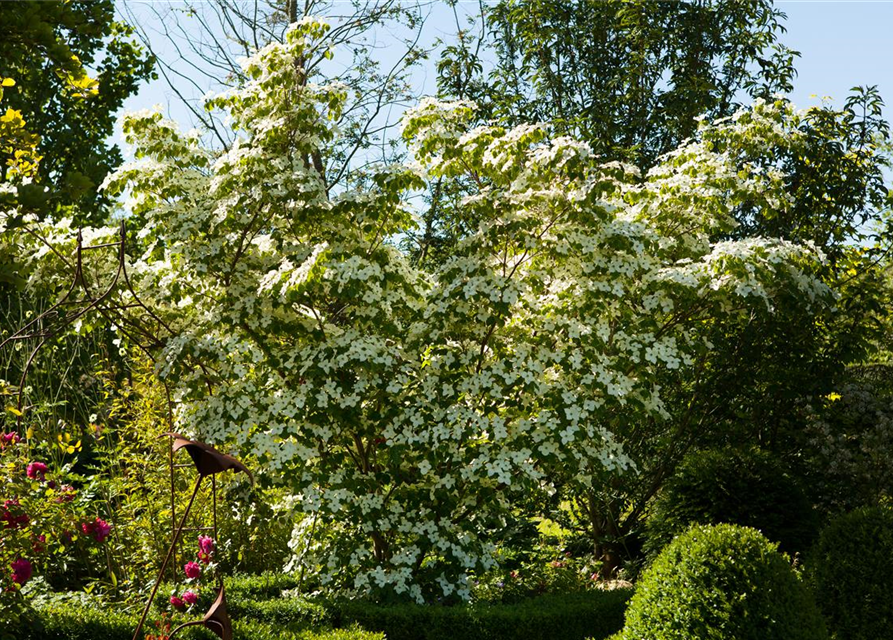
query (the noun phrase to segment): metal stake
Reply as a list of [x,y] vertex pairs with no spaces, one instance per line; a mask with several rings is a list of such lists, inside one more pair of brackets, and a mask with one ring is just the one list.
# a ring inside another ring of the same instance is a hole
[[199,474],[196,480],[193,492],[181,520],[180,525],[176,531],[171,545],[160,570],[153,589],[144,609],[139,623],[133,636],[133,640],[137,640],[157,591],[160,584],[168,563],[173,553],[181,532],[194,500],[198,492],[203,475]]

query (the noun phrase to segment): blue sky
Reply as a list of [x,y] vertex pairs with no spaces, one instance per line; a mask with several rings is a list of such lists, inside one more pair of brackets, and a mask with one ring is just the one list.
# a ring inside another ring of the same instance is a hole
[[777,6],[788,15],[787,25],[788,33],[782,38],[786,45],[802,53],[796,65],[798,73],[792,98],[797,105],[803,107],[816,103],[812,95],[833,97],[836,105],[842,103],[851,86],[876,84],[888,105],[887,118],[893,117],[893,36],[893,2],[881,2],[846,0],[830,2],[811,0],[777,2]]
[[[877,84],[882,96],[888,104],[887,117],[893,116],[893,1],[851,0],[789,0],[777,2],[777,6],[788,15],[786,23],[788,31],[782,38],[784,44],[802,53],[796,64],[798,72],[792,97],[797,106],[804,107],[818,103],[822,96],[830,96],[836,105],[841,105],[852,85]],[[185,111],[177,106],[162,80],[141,87],[139,94],[128,99],[122,111],[141,109],[156,105],[171,106],[171,116],[179,121],[187,120]],[[452,34],[453,18],[444,5],[434,9],[427,23],[428,39]],[[433,62],[416,74],[415,79],[423,93],[434,92]],[[461,3],[459,8],[473,14],[477,9],[477,0]],[[140,0],[123,0],[131,6],[140,7]],[[163,4],[177,5],[175,0]]]

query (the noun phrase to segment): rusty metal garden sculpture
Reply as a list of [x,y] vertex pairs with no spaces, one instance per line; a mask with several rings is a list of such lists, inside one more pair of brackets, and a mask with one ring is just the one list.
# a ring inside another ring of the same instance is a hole
[[[216,474],[230,470],[246,473],[253,484],[253,475],[243,464],[233,457],[219,452],[209,445],[188,439],[176,433],[163,434],[172,438],[171,455],[183,448],[187,451],[198,474],[188,504],[174,533],[169,549],[160,569],[153,588],[132,639],[137,640],[166,569],[185,526],[186,521],[204,478],[210,475],[212,486],[215,538],[216,534]],[[169,640],[180,630],[189,626],[204,625],[223,640],[232,640],[232,627],[227,613],[224,587],[221,581],[218,588],[218,596],[202,620],[187,622],[175,628],[169,635]],[[174,488],[173,477],[174,466],[172,462],[172,493]],[[172,494],[172,515],[173,513],[173,492]]]

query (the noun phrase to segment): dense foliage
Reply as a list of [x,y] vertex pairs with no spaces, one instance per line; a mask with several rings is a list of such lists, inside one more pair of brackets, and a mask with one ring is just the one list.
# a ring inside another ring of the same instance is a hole
[[488,76],[484,76],[481,57],[469,56],[470,44],[465,40],[447,49],[439,65],[441,89],[445,94],[479,101],[487,116],[510,126],[531,122],[549,123],[557,131],[589,142],[597,154],[611,160],[627,160],[646,169],[696,131],[696,117],[718,118],[731,115],[739,107],[740,93],[763,98],[792,88],[794,52],[779,44],[783,15],[770,1],[667,3],[636,0],[632,2],[585,0],[502,0],[487,8],[487,42],[497,58]]
[[[767,306],[783,290],[819,302],[828,290],[810,275],[818,256],[810,247],[781,241],[710,241],[713,234],[733,226],[732,209],[743,200],[783,209],[788,201],[778,174],[743,171],[701,139],[678,149],[641,182],[632,166],[598,163],[587,146],[567,138],[548,139],[542,127],[469,127],[471,106],[426,101],[406,115],[404,133],[419,164],[374,170],[360,190],[329,194],[310,158],[338,133],[328,124],[344,98],[340,85],[314,85],[294,62],[324,43],[325,25],[305,20],[291,31],[286,45],[269,45],[244,64],[249,83],[208,103],[228,111],[240,140],[228,151],[205,149],[196,135],[181,134],[158,114],[137,114],[125,120],[125,131],[141,159],[109,177],[111,190],[132,189],[132,218],[142,221],[146,251],[131,269],[142,293],[177,331],[166,345],[159,374],[173,385],[184,429],[255,455],[266,469],[290,480],[296,508],[306,514],[293,542],[300,559],[322,569],[322,580],[363,590],[391,588],[418,600],[435,595],[468,597],[468,574],[493,566],[490,534],[519,493],[536,488],[555,471],[582,488],[634,464],[614,439],[614,431],[631,422],[666,417],[660,386],[667,375],[692,365],[708,346],[698,329],[707,318],[731,317],[752,305]],[[406,193],[428,179],[460,180],[473,186],[465,203],[482,223],[449,261],[432,273],[414,267],[389,241],[411,225]],[[753,146],[768,145],[786,133],[776,125],[791,113],[785,102],[759,103],[720,130]],[[312,536],[318,517],[330,521],[324,538]],[[61,242],[62,225],[44,231]]]
[[758,450],[708,450],[689,455],[666,485],[656,501],[648,523],[648,547],[655,554],[675,536],[682,533],[693,524],[713,524],[726,523],[751,527],[758,530],[787,553],[805,552],[818,534],[818,518],[798,482],[781,462]]
[[811,452],[807,473],[814,499],[826,513],[834,514],[850,511],[862,506],[877,506],[885,503],[893,493],[893,461],[889,454],[893,445],[893,401],[887,388],[889,372],[886,366],[880,366],[877,371],[882,380],[873,381],[865,379],[849,381],[808,409],[806,434],[809,439]]
[[641,578],[627,612],[622,638],[632,640],[647,638],[658,640],[677,640],[734,638],[738,640],[819,640],[826,637],[824,625],[811,596],[791,567],[787,558],[776,551],[776,546],[753,529],[731,525],[701,526],[695,525],[668,545]]
[[121,163],[122,157],[117,147],[108,145],[117,112],[123,103],[151,73],[151,62],[131,39],[132,29],[116,19],[113,0],[70,0],[63,2],[3,2],[0,6],[0,20],[5,35],[0,41],[0,78],[12,78],[16,83],[6,96],[7,106],[21,114],[31,132],[39,137],[37,151],[41,157],[38,188],[24,188],[19,194],[30,210],[46,214],[74,215],[82,221],[103,222],[110,200],[98,192],[98,187],[109,171]]
[[[216,512],[201,493],[152,610],[153,638],[207,610],[223,574],[282,569],[288,574],[226,580],[238,637],[350,640],[467,637],[595,640],[618,631],[638,571],[645,567],[623,637],[825,637],[813,607],[776,543],[799,564],[822,518],[891,499],[890,320],[889,129],[876,88],[856,88],[844,103],[800,110],[772,91],[790,86],[794,54],[780,44],[782,16],[767,0],[680,3],[507,0],[480,5],[480,37],[462,29],[440,48],[440,98],[415,99],[411,71],[424,55],[422,9],[394,0],[353,3],[330,24],[308,17],[331,0],[272,4],[247,13],[228,0],[151,10],[184,20],[165,33],[170,44],[182,36],[216,92],[199,105],[179,94],[205,128],[186,132],[156,110],[127,115],[121,125],[135,158],[124,166],[107,141],[112,113],[149,73],[149,62],[114,17],[112,1],[53,3],[0,3],[0,164],[0,342],[65,295],[79,266],[73,298],[0,354],[0,637],[115,637],[128,634],[183,508],[194,471],[171,462],[165,431],[182,431],[241,458],[257,477],[218,475]],[[817,553],[804,556],[839,635],[857,627],[838,611],[875,605],[889,569],[877,512],[858,512],[827,530]],[[111,289],[82,316],[74,299],[112,283]],[[125,282],[113,245],[126,223]],[[387,30],[396,44],[379,60],[376,38]],[[178,93],[176,65],[169,56],[159,67]],[[841,548],[872,549],[851,563]],[[860,617],[887,624],[881,608]],[[74,252],[79,232],[88,251]]]
[[833,638],[837,640],[865,640],[887,637],[893,627],[893,607],[889,595],[893,589],[893,509],[885,506],[862,508],[835,519],[823,530],[818,542],[808,557],[808,574],[818,603]]

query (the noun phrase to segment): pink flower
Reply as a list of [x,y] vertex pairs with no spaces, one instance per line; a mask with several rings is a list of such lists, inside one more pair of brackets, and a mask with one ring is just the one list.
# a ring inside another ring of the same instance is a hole
[[13,529],[26,526],[30,520],[29,516],[21,510],[20,503],[15,499],[8,499],[3,502],[2,512],[0,512],[0,520],[5,521],[5,529]]
[[182,595],[182,600],[188,604],[193,605],[198,602],[198,597],[196,593],[190,590],[186,590]]
[[180,598],[176,596],[170,596],[170,603],[173,607],[177,609],[181,609],[185,608],[184,601]]
[[31,577],[33,572],[32,566],[30,562],[19,557],[17,560],[13,561],[10,565],[13,571],[12,576],[12,581],[21,586],[25,584]]
[[96,517],[94,521],[89,523],[84,523],[80,526],[85,535],[92,536],[97,542],[102,543],[110,534],[112,526],[107,522],[98,517]]
[[14,445],[21,441],[20,437],[17,433],[13,432],[0,434],[0,446],[10,445]]
[[47,465],[41,462],[30,462],[27,467],[27,477],[31,479],[38,479],[42,481],[45,480],[45,474],[48,470]]
[[110,534],[112,527],[109,523],[97,517],[95,521],[94,536],[97,542],[102,543]]
[[215,547],[215,543],[214,539],[209,536],[199,535],[198,540],[199,548],[200,552],[208,556],[210,556],[213,552]]
[[189,578],[196,578],[200,576],[201,570],[200,565],[194,562],[190,561],[184,567],[185,574]]
[[556,560],[551,562],[551,566],[554,568],[560,568],[565,566],[565,563],[561,561]]
[[596,581],[599,579],[599,575],[596,571],[595,573],[591,574],[591,579],[592,581]]

